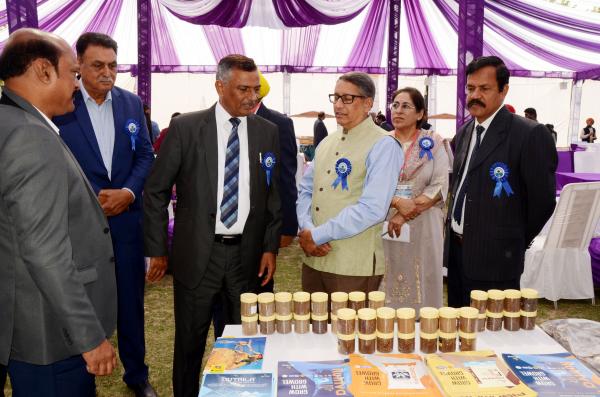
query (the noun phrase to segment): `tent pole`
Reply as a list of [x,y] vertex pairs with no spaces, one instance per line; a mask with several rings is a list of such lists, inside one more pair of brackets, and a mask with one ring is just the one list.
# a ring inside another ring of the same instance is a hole
[[583,80],[579,80],[573,82],[571,89],[570,115],[569,128],[569,137],[568,144],[578,142],[579,138],[579,122],[581,110],[581,106],[582,90]]
[[[427,114],[430,115],[437,114],[437,90],[438,86],[437,75],[431,75],[426,78],[427,92]],[[429,120],[428,123],[432,125],[432,130],[436,131],[436,120]]]
[[151,75],[152,57],[151,28],[151,0],[137,0],[138,12],[138,42],[137,93],[140,97],[143,103],[151,107]]
[[287,71],[283,71],[283,113],[289,116],[291,114],[290,111],[291,105],[290,101],[291,89],[291,74]]
[[457,77],[457,98],[456,121],[456,131],[470,118],[466,104],[465,86],[466,84],[466,67],[472,60],[482,55],[483,45],[484,5],[484,0],[459,0],[459,7],[458,34],[458,54]]
[[388,50],[387,73],[387,90],[386,119],[391,121],[391,114],[389,107],[393,100],[392,96],[394,91],[398,88],[399,62],[400,27],[401,4],[401,0],[389,0],[390,5],[388,35]]
[[39,28],[38,22],[37,5],[36,0],[7,0],[6,5],[7,15],[9,34],[21,28]]

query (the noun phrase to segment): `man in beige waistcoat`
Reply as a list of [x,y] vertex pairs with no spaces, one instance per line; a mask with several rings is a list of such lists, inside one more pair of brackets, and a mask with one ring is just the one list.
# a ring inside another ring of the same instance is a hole
[[398,142],[375,124],[369,115],[375,96],[375,85],[367,73],[351,72],[340,76],[335,87],[335,93],[329,95],[339,127],[337,131],[324,139],[317,149],[312,164],[305,173],[301,185],[297,204],[300,244],[306,255],[302,269],[302,289],[309,292],[362,291],[367,292],[378,289],[385,268],[381,238],[383,221],[386,215],[396,187],[403,160],[403,153]]

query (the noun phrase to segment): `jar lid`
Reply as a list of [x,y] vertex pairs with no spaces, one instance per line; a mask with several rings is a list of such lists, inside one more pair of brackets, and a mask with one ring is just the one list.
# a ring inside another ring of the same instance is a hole
[[288,292],[279,292],[275,294],[275,301],[280,302],[290,302],[292,298],[292,294]]
[[461,307],[460,310],[460,317],[467,318],[478,318],[479,312],[477,308],[469,307]]
[[415,318],[416,314],[416,312],[414,308],[400,308],[396,310],[396,314],[398,318],[403,319],[408,319]]
[[443,307],[439,309],[439,317],[441,317],[453,319],[457,318],[458,314],[458,313],[457,309],[450,307]]
[[538,298],[538,291],[534,289],[528,288],[524,288],[526,289],[521,289],[521,296],[526,299],[534,299]]
[[396,312],[393,308],[387,307],[381,307],[376,310],[376,313],[378,318],[387,319],[392,319],[396,316]]
[[369,301],[384,301],[385,299],[385,292],[381,291],[372,291],[368,293],[368,297]]
[[470,297],[475,300],[483,301],[488,299],[488,293],[484,291],[480,290],[472,290],[470,294]]
[[510,299],[520,299],[521,297],[521,292],[520,290],[512,289],[508,289],[504,291],[505,293],[505,298]]
[[356,319],[356,311],[352,309],[346,308],[342,308],[338,310],[337,314],[338,320],[352,320]]
[[297,302],[305,302],[310,300],[310,294],[307,292],[302,291],[298,291],[293,294],[293,300]]
[[256,303],[257,301],[257,295],[253,293],[242,293],[240,296],[240,301],[243,303],[250,303],[248,304]]
[[367,308],[363,308],[358,310],[358,318],[361,320],[374,320],[376,317],[376,311],[375,309]]
[[504,291],[499,290],[495,289],[492,289],[488,290],[488,299],[497,300],[502,300],[505,298],[505,294]]
[[258,295],[258,302],[261,303],[268,303],[273,302],[275,298],[273,293],[267,292],[266,292]]
[[310,298],[312,302],[327,302],[328,298],[328,295],[324,292],[316,292],[312,293]]
[[344,292],[333,292],[331,295],[331,301],[334,302],[346,302],[348,299],[348,293]]
[[438,309],[431,307],[422,307],[419,312],[421,318],[427,318],[431,319],[439,317],[439,313]]
[[360,291],[354,291],[349,293],[349,300],[354,301],[364,301],[366,297],[366,295],[364,292]]

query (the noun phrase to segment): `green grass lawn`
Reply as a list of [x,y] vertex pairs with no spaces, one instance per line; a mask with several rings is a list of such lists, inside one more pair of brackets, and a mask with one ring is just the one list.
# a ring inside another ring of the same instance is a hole
[[[160,397],[172,396],[171,373],[173,351],[174,329],[172,278],[168,276],[159,283],[147,285],[145,298],[146,338],[147,357],[146,361],[150,368],[150,380]],[[278,257],[278,266],[275,278],[275,291],[288,291],[292,292],[300,290],[300,272],[303,254],[297,243],[281,251]],[[540,300],[538,312],[538,323],[551,319],[560,318],[582,318],[600,321],[600,309],[596,306],[592,306],[589,300],[581,301],[560,300],[558,310],[554,310],[552,302]],[[111,397],[134,396],[121,380],[123,373],[122,367],[118,367],[111,376],[97,378],[98,397]],[[212,346],[212,331],[207,341],[207,353]],[[7,396],[12,396],[8,385],[5,390]],[[111,340],[116,346],[116,337]],[[596,296],[600,298],[600,294],[596,290]]]

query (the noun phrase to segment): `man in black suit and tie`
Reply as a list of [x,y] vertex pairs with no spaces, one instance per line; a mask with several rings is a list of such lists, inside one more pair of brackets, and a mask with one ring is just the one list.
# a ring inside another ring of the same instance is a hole
[[145,186],[144,205],[144,235],[146,254],[151,259],[147,277],[150,281],[162,279],[167,267],[167,242],[168,206],[173,185],[177,185],[178,204],[176,211],[173,246],[170,258],[174,279],[175,323],[175,346],[173,372],[173,387],[175,397],[198,396],[199,375],[215,297],[224,296],[228,310],[227,323],[240,323],[240,293],[256,288],[260,276],[264,285],[270,281],[274,273],[281,226],[280,203],[278,190],[279,144],[277,126],[251,113],[257,103],[260,86],[257,68],[253,60],[241,55],[228,55],[219,62],[215,85],[220,100],[209,109],[182,115],[172,120],[166,137]]
[[321,111],[318,114],[313,127],[313,145],[315,149],[324,138],[328,136],[328,132],[323,120],[324,120],[325,116],[325,112]]
[[468,306],[470,291],[476,289],[480,290],[518,288],[524,265],[525,250],[552,214],[555,206],[555,172],[557,165],[557,153],[552,139],[543,125],[531,120],[512,114],[502,105],[508,90],[509,72],[502,60],[494,56],[476,58],[467,66],[467,106],[473,119],[463,126],[456,135],[456,145],[453,173],[455,177],[452,185],[446,229],[445,260],[448,270],[448,305],[454,307]]

